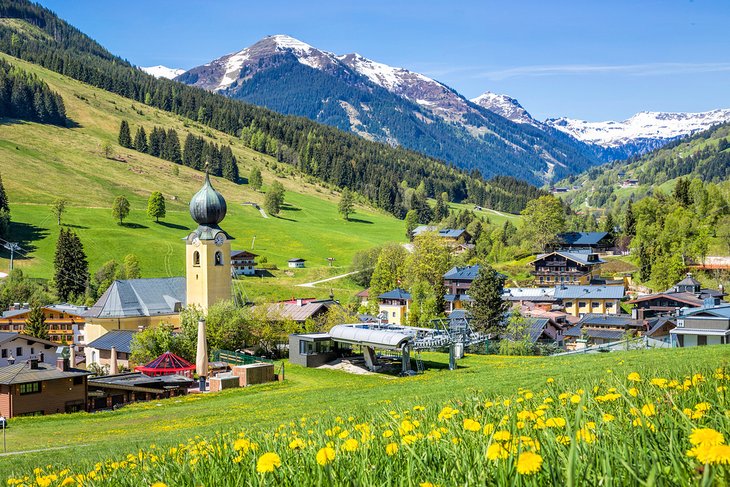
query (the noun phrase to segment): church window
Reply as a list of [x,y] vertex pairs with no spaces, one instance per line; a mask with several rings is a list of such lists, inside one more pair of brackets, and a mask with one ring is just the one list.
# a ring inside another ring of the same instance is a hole
[[200,253],[197,251],[195,251],[193,255],[193,265],[196,266],[200,266]]
[[223,264],[223,257],[222,252],[218,251],[215,254],[215,265],[218,266],[222,266]]

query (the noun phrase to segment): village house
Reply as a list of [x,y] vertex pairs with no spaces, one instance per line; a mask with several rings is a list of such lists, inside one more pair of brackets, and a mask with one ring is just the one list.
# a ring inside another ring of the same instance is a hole
[[409,311],[412,300],[411,294],[400,288],[395,289],[378,296],[379,308],[379,315],[386,317],[386,323],[398,325],[406,325]]
[[57,350],[60,344],[26,335],[16,332],[0,332],[0,367],[11,365],[17,362],[29,360],[32,357],[37,358],[40,362],[55,365],[57,358]]
[[91,364],[95,364],[101,367],[112,367],[113,355],[116,354],[116,366],[121,370],[130,368],[129,360],[131,353],[131,344],[133,339],[137,332],[136,330],[111,330],[89,343],[85,349],[85,353],[87,366]]
[[[49,330],[49,339],[54,342],[69,345],[84,346],[84,331],[86,307],[67,304],[55,304],[41,307],[46,324]],[[23,333],[31,308],[28,303],[16,303],[0,315],[0,331],[12,331]]]
[[365,290],[358,292],[355,296],[357,300],[359,305],[363,307],[367,307],[369,303],[369,298],[370,288],[365,289]]
[[602,314],[616,315],[621,313],[620,302],[623,298],[625,294],[625,288],[621,285],[595,286],[590,285],[572,286],[562,285],[555,287],[555,298],[561,301],[566,313],[570,314],[576,317],[582,317],[588,314],[593,314],[597,313]]
[[243,250],[231,250],[231,264],[234,274],[239,275],[245,275],[247,276],[256,275],[255,264],[256,266],[255,258],[259,255]]
[[433,232],[445,242],[450,245],[455,246],[462,244],[472,244],[472,237],[465,229],[439,229],[434,226],[421,225],[415,228],[412,233],[413,237],[415,238],[424,233]]
[[86,410],[87,387],[87,377],[91,373],[70,367],[67,358],[59,358],[56,365],[50,364],[33,359],[17,363],[0,368],[0,415],[9,418],[20,416],[41,415],[82,411]]
[[293,299],[266,305],[267,315],[271,320],[290,320],[302,324],[310,319],[316,321],[324,320],[328,311],[334,307],[341,307],[340,303],[331,298],[327,299],[303,298],[291,298]]
[[531,305],[532,308],[539,308],[545,310],[550,310],[559,302],[555,295],[555,287],[537,287],[515,288],[505,287],[503,290],[502,299],[508,301],[514,305],[522,306]]
[[670,331],[672,342],[675,346],[684,347],[700,346],[718,344],[730,344],[730,304],[713,305],[709,305],[698,309],[686,310],[680,310],[676,318],[676,327]]
[[726,295],[723,290],[715,290],[702,288],[701,283],[693,278],[690,272],[686,277],[680,281],[667,291],[641,296],[627,302],[633,304],[632,315],[635,319],[645,319],[660,316],[675,315],[678,309],[685,308],[699,308],[705,306],[708,302],[714,305],[719,304]]
[[611,236],[608,232],[567,232],[556,235],[558,240],[556,250],[561,250],[570,252],[581,251],[589,251],[593,253],[602,253],[611,249],[614,245]]
[[304,268],[306,260],[301,258],[294,258],[288,260],[288,267],[291,268]]
[[575,350],[589,346],[615,342],[630,337],[644,335],[646,328],[643,322],[639,320],[635,320],[626,315],[617,315],[595,314],[591,313],[583,316],[577,324],[564,332],[567,350]]
[[446,291],[444,298],[447,308],[447,313],[451,313],[455,310],[464,308],[466,303],[471,300],[467,292],[478,275],[480,266],[476,265],[461,267],[454,267],[445,273],[443,277],[444,281],[444,287]]
[[549,253],[538,255],[536,259],[530,263],[533,267],[531,273],[534,277],[534,285],[542,287],[549,287],[561,284],[582,285],[589,285],[594,276],[598,274],[600,267],[605,261],[601,260],[596,253],[583,252],[554,251]]

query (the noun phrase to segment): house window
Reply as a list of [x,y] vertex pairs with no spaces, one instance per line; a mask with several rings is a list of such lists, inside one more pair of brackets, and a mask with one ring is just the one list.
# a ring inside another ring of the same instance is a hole
[[195,251],[193,255],[193,265],[196,266],[200,266],[200,255],[198,251]]
[[20,357],[23,356],[23,351],[22,347],[16,347],[16,357]]
[[707,336],[705,335],[697,335],[697,345],[699,346],[703,346],[707,345]]
[[586,306],[586,302],[578,302],[579,309],[580,308],[585,308]]
[[35,354],[35,349],[36,348],[32,347],[30,349],[30,354],[33,355]]
[[214,262],[216,266],[222,266],[223,264],[223,257],[222,252],[218,251],[217,250],[215,254],[215,258]]
[[565,303],[565,307],[571,307],[573,306],[573,302],[569,301],[568,301],[566,302]]
[[[77,376],[73,378],[73,385],[83,385],[84,381],[84,377],[82,376]],[[72,365],[73,367],[73,364]]]
[[612,302],[608,302],[605,304],[606,308],[612,308],[614,307],[614,303]]
[[592,302],[592,307],[597,308],[601,306],[601,303],[599,302]]
[[41,390],[41,382],[33,382],[29,383],[19,384],[20,395],[39,393]]
[[7,349],[2,349],[0,352],[0,358],[7,358]]

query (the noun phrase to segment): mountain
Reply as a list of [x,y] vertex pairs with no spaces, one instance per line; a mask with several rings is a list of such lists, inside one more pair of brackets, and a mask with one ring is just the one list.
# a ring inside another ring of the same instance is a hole
[[512,175],[540,184],[547,180],[583,170],[597,164],[599,160],[589,146],[552,128],[541,124],[517,123],[492,110],[469,101],[450,87],[419,73],[373,61],[358,54],[335,55],[285,35],[274,35],[263,39],[251,46],[192,69],[177,77],[177,81],[269,108],[281,113],[302,116],[355,133],[367,139],[405,147],[446,161],[451,164],[468,170],[477,169],[483,176]]
[[527,124],[533,125],[539,127],[543,125],[533,118],[520,104],[517,100],[506,95],[493,93],[488,91],[471,100],[475,104],[487,109],[503,117],[516,123]]
[[[230,138],[225,145],[238,143],[261,154],[275,157],[274,170],[280,176],[297,174],[304,179],[334,189],[349,188],[370,204],[401,218],[413,203],[410,194],[422,185],[428,198],[446,193],[454,203],[465,202],[517,214],[530,200],[544,193],[528,183],[518,185],[509,177],[485,180],[480,175],[446,165],[441,161],[411,150],[366,140],[351,133],[301,117],[287,116],[267,109],[174,81],[149,75],[106,50],[101,45],[61,19],[48,9],[26,0],[0,0],[0,51],[55,72],[77,81],[133,101],[135,114],[150,109],[161,110],[185,121],[186,126],[194,126],[204,131],[217,131]],[[180,136],[179,145],[187,149],[189,140],[191,149],[197,144],[184,131]],[[293,61],[315,75],[321,72]],[[317,88],[317,83],[300,87],[305,91]],[[69,129],[82,122],[70,118]],[[168,155],[177,160],[171,143]],[[369,83],[364,77],[351,71],[351,75]],[[389,96],[397,97],[379,87],[371,85]],[[288,93],[280,93],[283,99],[289,100]],[[202,161],[198,160],[193,167],[202,167]],[[287,52],[289,61],[294,57]],[[246,169],[238,174],[248,174]]]
[[662,147],[641,156],[637,156],[625,161],[617,161],[592,168],[584,174],[567,178],[559,184],[572,189],[561,196],[575,207],[609,208],[630,198],[634,200],[652,193],[656,189],[661,187],[666,189],[665,185],[679,177],[698,178],[704,181],[718,183],[730,181],[730,121],[695,134],[668,142]]
[[161,78],[172,79],[176,77],[185,72],[185,70],[183,69],[170,68],[162,65],[156,65],[158,66],[144,67],[139,68],[146,73],[151,75],[157,78]]
[[730,109],[719,109],[711,111],[698,113],[641,112],[624,121],[590,122],[566,118],[547,119],[545,123],[580,140],[606,149],[611,159],[625,158],[649,152],[660,147],[673,140],[707,129],[715,125],[730,121]]

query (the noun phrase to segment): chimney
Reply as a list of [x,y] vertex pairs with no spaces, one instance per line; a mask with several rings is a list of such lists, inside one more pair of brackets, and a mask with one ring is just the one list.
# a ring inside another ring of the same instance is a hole
[[69,360],[66,358],[59,356],[57,359],[56,366],[59,371],[64,371],[64,372],[69,370]]
[[302,298],[297,298],[296,301],[297,306],[303,306],[303,302]]
[[29,363],[29,368],[32,370],[37,370],[39,369],[38,362],[38,358],[35,356],[34,356],[30,358]]

